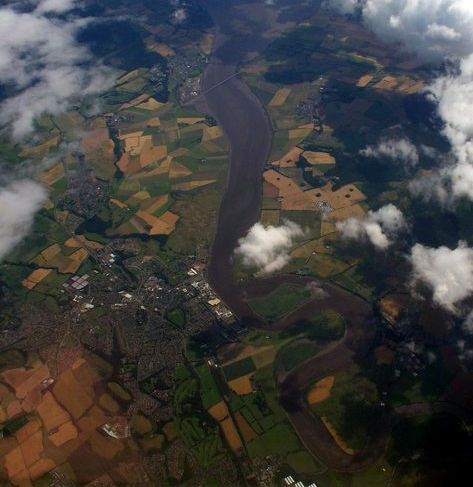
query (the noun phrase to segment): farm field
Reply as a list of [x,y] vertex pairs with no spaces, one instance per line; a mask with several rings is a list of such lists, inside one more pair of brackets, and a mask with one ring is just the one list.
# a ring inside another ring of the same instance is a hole
[[[320,383],[308,393],[312,400],[311,406],[313,410],[322,420],[331,434],[347,453],[351,454],[362,449],[370,432],[376,427],[377,415],[379,411],[377,404],[379,400],[376,385],[367,378],[362,376],[359,367],[353,366],[351,368],[338,372],[332,377],[325,379],[328,384]],[[328,391],[329,381],[332,385]],[[326,399],[321,399],[324,395]],[[325,391],[321,392],[324,387]]]
[[273,292],[262,298],[258,298],[250,301],[249,304],[252,310],[266,321],[275,321],[292,311],[296,308],[311,300],[311,295],[310,291],[300,286],[285,284],[283,284],[273,291]]
[[[110,394],[96,394],[103,386],[105,377],[98,374],[96,370],[93,356],[86,354],[78,357],[68,368],[63,369],[57,378],[53,378],[51,371],[45,363],[33,355],[22,359],[16,368],[5,369],[0,373],[2,382],[10,386],[8,390],[2,385],[3,392],[0,407],[2,418],[2,430],[11,432],[7,443],[3,444],[2,466],[15,486],[37,481],[52,469],[62,469],[66,464],[78,481],[87,480],[89,473],[83,466],[83,461],[91,462],[95,455],[116,466],[124,455],[132,458],[136,453],[129,449],[126,439],[129,435],[122,409]],[[93,451],[84,452],[84,456],[79,459],[76,454],[89,442]],[[112,432],[111,436],[106,431]]]

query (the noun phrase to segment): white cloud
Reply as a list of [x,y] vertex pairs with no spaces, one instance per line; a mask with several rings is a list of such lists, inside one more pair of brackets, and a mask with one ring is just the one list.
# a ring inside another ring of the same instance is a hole
[[388,138],[384,138],[375,146],[368,146],[359,152],[366,157],[370,157],[380,159],[388,159],[394,162],[401,163],[408,167],[413,167],[417,165],[419,161],[419,153],[416,147],[408,139],[404,138],[392,139]]
[[402,213],[394,204],[388,204],[376,211],[369,211],[365,217],[361,218],[352,218],[336,223],[337,228],[342,234],[346,238],[357,240],[368,240],[376,247],[380,249],[385,249],[392,243],[391,238],[395,237],[399,232],[406,228],[406,222]]
[[14,86],[19,91],[0,105],[0,122],[11,127],[13,136],[17,139],[25,136],[33,127],[33,120],[44,112],[57,113],[67,108],[73,98],[89,93],[102,91],[112,84],[111,71],[98,63],[94,63],[89,50],[77,43],[75,37],[78,32],[89,20],[73,18],[56,17],[53,13],[62,13],[79,4],[72,0],[44,0],[32,12],[19,12],[10,7],[0,8],[0,82]]
[[383,39],[396,42],[402,42],[408,51],[415,53],[425,60],[441,61],[447,57],[459,58],[470,54],[473,43],[473,3],[469,0],[329,0],[325,2],[342,13],[354,13],[357,8],[361,11],[364,23]]
[[473,1],[466,0],[328,0],[328,4],[344,13],[353,13],[357,7],[361,13],[363,22],[381,38],[390,41],[401,42],[407,50],[418,55],[420,59],[438,62],[449,60],[459,63],[458,69],[444,76],[439,77],[425,90],[438,103],[438,113],[445,123],[444,133],[452,145],[452,156],[449,164],[444,165],[438,173],[423,180],[415,182],[411,187],[426,196],[440,199],[442,203],[452,203],[457,197],[467,197],[473,200],[473,119],[471,115],[473,111]]
[[286,220],[283,225],[277,227],[273,226],[269,226],[265,228],[262,224],[257,223],[248,231],[247,235],[239,240],[238,245],[235,251],[236,255],[241,256],[243,264],[248,267],[256,267],[259,275],[268,275],[283,268],[289,262],[290,258],[289,251],[295,239],[304,235],[302,228],[294,222]]
[[26,236],[30,229],[36,212],[44,201],[46,197],[46,193],[43,187],[32,181],[27,179],[13,182],[0,189],[0,207],[2,210],[0,213],[0,260],[10,251]]
[[433,293],[433,301],[448,310],[453,312],[457,311],[456,304],[473,293],[473,249],[468,247],[464,242],[460,242],[457,248],[453,250],[444,246],[437,248],[432,248],[426,247],[420,244],[416,244],[412,249],[410,259],[413,266],[413,274],[412,283],[414,284],[420,280],[429,286]]
[[76,5],[76,0],[41,0],[35,10],[38,13],[63,13],[72,10]]
[[345,14],[352,14],[355,12],[356,8],[360,6],[359,0],[326,0],[325,5],[335,9],[339,11],[340,13]]

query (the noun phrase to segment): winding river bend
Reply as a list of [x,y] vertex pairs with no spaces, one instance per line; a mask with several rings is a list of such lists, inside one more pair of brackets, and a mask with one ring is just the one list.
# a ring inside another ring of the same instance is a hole
[[[217,25],[217,36],[215,52],[204,74],[202,84],[206,107],[217,120],[229,139],[231,146],[231,162],[227,186],[220,208],[215,238],[208,270],[210,282],[219,295],[235,313],[249,325],[262,327],[267,326],[249,309],[244,296],[255,297],[269,292],[283,282],[306,284],[314,279],[295,276],[281,276],[240,284],[233,281],[232,256],[238,241],[259,218],[262,200],[262,172],[271,149],[272,137],[271,124],[263,105],[245,84],[235,74],[238,62],[238,42],[232,49],[232,39],[222,26],[228,14],[228,3],[223,0],[208,0],[204,1]],[[309,303],[272,327],[284,328],[324,307],[336,308],[346,318],[346,332],[344,338],[289,373],[278,384],[280,401],[299,436],[313,456],[330,468],[347,471],[358,470],[370,464],[383,451],[387,435],[380,431],[364,450],[353,456],[347,454],[339,448],[319,418],[312,413],[305,399],[305,392],[308,386],[318,379],[348,366],[368,351],[375,332],[375,320],[370,305],[358,297],[325,282],[319,282],[327,297]],[[254,43],[262,48],[265,42],[259,36]]]

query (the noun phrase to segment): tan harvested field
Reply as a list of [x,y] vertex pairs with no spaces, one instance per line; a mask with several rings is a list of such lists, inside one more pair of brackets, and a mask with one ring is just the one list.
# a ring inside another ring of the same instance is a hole
[[150,98],[150,95],[146,94],[142,94],[140,95],[129,102],[123,104],[120,108],[120,110],[124,110],[131,107],[138,105],[144,102]]
[[202,142],[204,142],[216,139],[224,135],[223,134],[223,133],[219,126],[213,126],[211,127],[206,127],[203,129],[203,133]]
[[323,220],[321,223],[320,233],[321,237],[332,234],[333,233],[337,231],[336,225],[332,222],[327,221]]
[[264,172],[264,180],[271,185],[277,187],[279,191],[278,196],[282,199],[281,204],[281,209],[286,210],[307,210],[316,211],[316,208],[312,200],[309,195],[309,192],[304,192],[294,180],[272,169]]
[[365,209],[359,204],[355,204],[353,205],[338,209],[334,211],[330,214],[331,219],[338,221],[342,221],[351,218],[359,218],[363,217],[366,213]]
[[359,203],[366,200],[366,196],[353,184],[348,184],[335,191],[332,191],[332,183],[329,182],[324,186],[320,188],[315,188],[306,192],[314,203],[319,202],[325,202],[332,208],[336,210]]
[[180,178],[182,178],[190,175],[193,173],[188,168],[181,164],[175,161],[172,161],[169,172],[169,176],[171,179]]
[[335,381],[335,376],[327,376],[314,384],[309,391],[307,397],[309,404],[316,404],[322,402],[330,397],[331,391]]
[[40,430],[42,425],[40,420],[37,418],[32,418],[29,422],[17,431],[14,435],[18,442],[18,443],[22,443],[34,433],[39,430]]
[[61,252],[61,248],[59,244],[55,243],[41,252],[40,255],[48,262],[52,261],[56,255],[57,255]]
[[138,76],[140,74],[139,73],[138,69],[136,69],[126,73],[120,77],[115,81],[115,84],[122,84]]
[[94,405],[88,412],[77,421],[77,425],[82,433],[89,435],[95,431],[99,427],[103,425],[107,421],[107,417],[103,411],[98,407]]
[[249,394],[253,391],[253,387],[251,381],[251,379],[254,374],[255,373],[252,373],[239,377],[228,382],[228,386],[238,395],[244,395]]
[[305,138],[313,130],[312,125],[311,123],[309,127],[305,126],[294,129],[292,129],[288,131],[288,135],[289,139],[299,139],[301,140]]
[[221,427],[228,444],[231,450],[236,453],[240,451],[243,447],[242,443],[232,419],[229,417],[219,423]]
[[71,369],[66,369],[59,377],[53,388],[54,395],[60,402],[70,413],[74,419],[79,419],[93,404],[93,391],[89,390],[79,383]]
[[192,125],[205,121],[205,118],[199,117],[178,117],[177,119],[177,123],[179,124],[188,125]]
[[8,476],[13,482],[16,485],[31,485],[29,482],[29,474],[27,471],[26,466],[24,462],[22,453],[20,448],[16,447],[5,455],[4,462],[4,468],[6,469]]
[[291,92],[291,88],[280,88],[275,94],[269,103],[270,108],[271,107],[275,107],[283,105],[287,100]]
[[223,400],[208,409],[208,412],[215,420],[219,422],[226,418],[229,414],[228,409],[224,401]]
[[278,160],[273,162],[272,164],[279,167],[284,168],[297,167],[297,163],[299,160],[301,153],[302,155],[303,150],[296,146],[295,146],[282,157]]
[[380,81],[373,86],[376,89],[385,90],[389,91],[394,89],[397,85],[398,83],[397,79],[393,76],[387,75],[389,76],[386,76]]
[[169,194],[165,194],[156,197],[145,200],[140,204],[140,209],[148,213],[153,214],[159,210],[165,205],[169,202]]
[[63,265],[58,265],[58,271],[62,273],[76,273],[80,267],[83,262],[87,259],[88,253],[86,249],[80,248],[75,252],[68,257],[68,261]]
[[54,446],[59,447],[71,440],[72,440],[78,437],[78,431],[72,422],[73,421],[68,421],[60,426],[57,430],[50,434],[49,433],[48,439],[52,442]]
[[160,127],[161,123],[159,117],[153,117],[147,121],[147,127]]
[[170,235],[174,230],[176,224],[180,217],[170,211],[166,211],[162,216],[156,219],[156,221],[149,232],[149,235]]
[[23,157],[44,157],[48,153],[50,149],[58,146],[60,141],[60,136],[56,136],[39,145],[29,148],[23,150],[20,155]]
[[427,85],[422,81],[409,80],[400,84],[397,88],[397,92],[398,91],[404,94],[412,94],[416,93],[422,89]]
[[356,85],[358,87],[364,88],[365,87],[369,84],[374,77],[374,75],[363,75],[358,81]]
[[240,412],[236,412],[234,416],[238,427],[241,434],[245,443],[250,442],[258,436],[245,419]]
[[169,46],[165,44],[159,43],[155,45],[155,51],[161,55],[166,57],[173,56],[176,54],[174,50]]
[[103,248],[103,244],[93,241],[88,239],[82,235],[78,235],[70,238],[64,242],[64,247],[75,248],[84,247],[93,249],[97,250]]
[[279,196],[279,191],[278,187],[277,187],[265,180],[263,183],[263,195],[264,197],[275,198]]
[[91,436],[89,440],[92,451],[101,457],[105,458],[109,460],[113,459],[116,455],[124,449],[122,442],[118,440],[113,440],[107,437],[101,432],[94,432]]
[[191,191],[195,189],[215,183],[217,181],[214,179],[210,179],[206,180],[195,180],[193,181],[174,184],[172,185],[172,189],[178,191]]
[[48,432],[71,420],[71,418],[67,411],[61,406],[58,403],[51,392],[47,391],[43,396],[42,400],[37,409],[37,411],[44,425],[46,432]]
[[42,458],[33,465],[29,468],[30,479],[34,480],[38,479],[51,470],[56,467],[56,463],[52,459],[46,458]]
[[[261,347],[255,347],[251,345],[247,345],[240,343],[232,343],[222,348],[219,352],[219,359],[225,362],[221,366],[226,366],[233,363],[237,362],[248,357],[254,357],[258,355],[274,349],[272,345]],[[229,355],[232,359],[228,359]]]
[[31,399],[31,396],[35,396],[36,400],[37,393],[42,387],[42,382],[50,377],[50,373],[47,365],[37,360],[30,368],[26,369],[24,367],[12,369],[3,372],[1,376],[8,385],[14,389],[17,399],[27,402]]
[[127,204],[135,206],[135,205],[139,205],[143,202],[151,198],[149,192],[145,190],[141,190],[133,194],[126,202]]
[[47,171],[40,175],[40,182],[48,186],[51,186],[58,181],[64,176],[65,172],[63,163],[59,163]]
[[348,446],[344,440],[343,440],[335,429],[326,417],[321,417],[321,419],[327,429],[334,440],[337,444],[346,454],[351,455],[355,455],[356,451],[349,447]]
[[280,211],[278,210],[262,210],[260,220],[263,225],[266,226],[272,225],[273,226],[278,226],[280,222]]
[[42,431],[38,430],[27,438],[26,440],[20,443],[20,447],[23,457],[24,462],[27,468],[31,466],[39,460],[44,450]]
[[331,165],[336,164],[336,160],[330,153],[324,152],[305,151],[302,155],[306,159],[309,164],[316,165]]
[[246,73],[251,74],[259,75],[263,74],[268,71],[268,66],[264,64],[252,64],[248,66],[244,66],[241,70]]
[[111,203],[118,207],[122,209],[124,209],[128,208],[128,205],[115,198],[110,198],[110,203]]
[[170,169],[173,158],[169,156],[167,156],[161,163],[158,168],[154,169],[151,173],[154,175],[163,175],[168,174]]
[[32,289],[40,282],[52,272],[52,270],[50,269],[45,269],[41,268],[33,271],[27,278],[22,281],[22,285],[28,289]]
[[[5,388],[6,396],[1,389],[0,409],[15,403],[15,414],[30,412],[27,423],[7,439],[3,439],[0,451],[0,467],[14,486],[26,486],[56,467],[71,459],[68,455],[80,453],[82,465],[97,462],[97,456],[110,460],[125,448],[125,443],[112,438],[96,430],[111,419],[94,403],[100,403],[113,414],[118,414],[118,404],[110,397],[98,397],[94,391],[94,385],[103,380],[78,349],[77,353],[68,353],[57,362],[55,369],[59,374],[57,382],[52,385],[51,390],[45,390],[45,380],[50,378],[48,367],[40,361],[33,362],[28,369],[22,368],[10,369],[0,375],[1,379],[15,390],[15,395]],[[31,392],[37,392],[37,400],[31,401]],[[16,394],[22,399],[13,400]]]
[[165,105],[164,103],[159,102],[153,98],[151,97],[145,101],[139,104],[138,103],[138,108],[153,111],[153,110],[157,110]]
[[106,146],[111,147],[113,152],[113,141],[110,140],[109,135],[108,128],[104,127],[100,127],[88,133],[81,139],[80,146],[82,151],[86,154],[88,154],[98,149],[102,148]]
[[150,141],[145,143],[145,144],[141,146],[140,159],[140,164],[141,168],[143,168],[154,162],[164,159],[167,155],[167,146],[163,145],[157,146],[152,146]]

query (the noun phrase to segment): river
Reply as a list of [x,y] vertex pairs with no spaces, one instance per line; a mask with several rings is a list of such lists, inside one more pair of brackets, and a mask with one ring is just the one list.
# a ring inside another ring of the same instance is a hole
[[[241,320],[252,326],[267,326],[249,309],[244,296],[257,296],[269,292],[283,282],[290,282],[305,285],[314,279],[295,276],[280,276],[252,281],[242,284],[236,283],[233,277],[232,256],[239,239],[258,221],[262,202],[262,172],[270,153],[272,140],[272,127],[264,107],[258,99],[238,76],[231,76],[236,72],[238,61],[248,53],[248,45],[262,49],[269,41],[264,39],[261,32],[255,34],[254,42],[232,42],[232,29],[228,25],[230,3],[225,1],[208,0],[203,2],[209,10],[217,26],[217,34],[214,54],[205,71],[202,82],[206,108],[216,119],[230,141],[231,149],[231,160],[226,191],[221,202],[215,237],[208,269],[209,281],[219,295]],[[369,464],[383,451],[386,435],[382,433],[371,441],[363,451],[353,456],[348,455],[340,449],[321,422],[311,411],[305,399],[305,390],[314,381],[348,366],[368,351],[374,337],[376,326],[371,305],[360,298],[327,282],[318,282],[319,286],[325,291],[326,297],[309,303],[272,327],[284,328],[324,307],[330,307],[346,317],[346,333],[342,340],[330,346],[312,359],[294,370],[278,383],[280,401],[299,436],[312,455],[327,466],[339,470],[357,470]],[[268,24],[274,34],[278,30]]]

